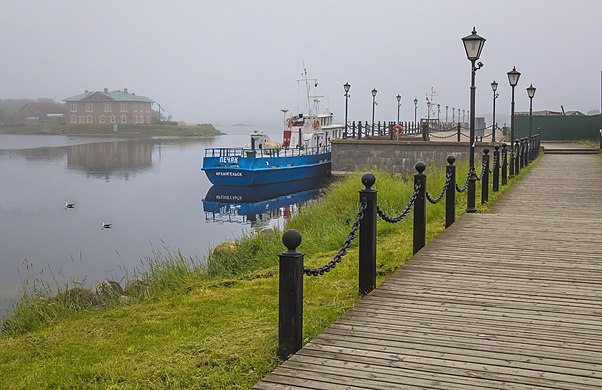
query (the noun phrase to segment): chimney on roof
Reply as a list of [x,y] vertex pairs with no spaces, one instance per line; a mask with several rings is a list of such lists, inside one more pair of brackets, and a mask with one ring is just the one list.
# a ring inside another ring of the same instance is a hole
[[108,88],[104,88],[104,93],[108,93]]
[[127,94],[128,94],[128,89],[126,88],[124,88],[124,93]]

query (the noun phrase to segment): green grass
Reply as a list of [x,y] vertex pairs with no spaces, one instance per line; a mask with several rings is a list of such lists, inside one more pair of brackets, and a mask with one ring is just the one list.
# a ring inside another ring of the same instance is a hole
[[[2,325],[4,334],[0,341],[0,389],[140,389],[199,389],[248,388],[281,363],[277,356],[277,311],[278,295],[277,254],[285,249],[280,242],[281,232],[269,231],[241,237],[236,250],[222,252],[209,258],[208,267],[202,267],[197,260],[169,250],[158,251],[147,263],[148,294],[128,304],[104,307],[66,306],[32,297],[25,298]],[[358,208],[358,190],[362,187],[359,173],[329,185],[321,200],[305,206],[286,226],[300,231],[304,238],[299,250],[305,253],[306,264],[312,266],[323,265],[332,258],[346,237]],[[304,278],[304,342],[310,340],[359,301],[357,290],[357,240],[337,268],[322,277]],[[412,256],[411,212],[409,217],[397,225],[378,221],[378,280],[379,284],[401,264]],[[391,214],[401,212],[412,192],[411,177],[405,179],[376,171],[379,206]],[[444,200],[437,205],[427,205],[427,242],[444,230]],[[429,192],[435,197],[444,183],[443,170],[431,172],[427,169]],[[466,200],[462,193],[457,198],[457,215],[463,214]],[[466,176],[466,164],[458,167],[458,182]],[[490,205],[501,195],[490,193]],[[510,181],[510,185],[528,170],[522,169],[520,175]],[[52,312],[44,306],[54,304]]]

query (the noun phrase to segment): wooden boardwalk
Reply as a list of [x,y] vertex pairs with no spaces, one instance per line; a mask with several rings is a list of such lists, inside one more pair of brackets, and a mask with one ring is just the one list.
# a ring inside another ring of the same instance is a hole
[[602,389],[602,160],[596,155],[546,154],[488,213],[466,215],[428,245],[385,282],[339,320],[256,385],[255,389],[421,389],[425,388],[448,389]]

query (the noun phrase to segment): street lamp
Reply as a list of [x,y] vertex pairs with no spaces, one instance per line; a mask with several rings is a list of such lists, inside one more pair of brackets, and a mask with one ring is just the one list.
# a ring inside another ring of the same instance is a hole
[[491,87],[493,92],[493,110],[492,127],[493,125],[492,134],[492,142],[495,143],[496,139],[496,131],[497,127],[495,119],[496,119],[496,100],[499,96],[499,94],[495,92],[497,91],[498,84],[495,80],[491,83]]
[[398,94],[396,97],[397,101],[397,123],[399,123],[400,119],[400,108],[401,104],[400,103],[401,99],[401,95]]
[[[531,142],[532,132],[532,100],[535,94],[536,90],[536,88],[532,86],[532,84],[527,88],[527,92],[530,100],[529,123],[529,138],[528,145],[530,145],[532,141]],[[530,151],[528,159],[529,158],[530,160],[533,156],[532,151]]]
[[440,130],[440,104],[437,104],[437,120],[439,128]]
[[466,120],[465,118],[466,114],[466,110],[462,110],[462,120],[465,124]]
[[349,92],[351,85],[347,82],[342,86],[344,87],[345,95],[345,123],[344,134],[344,138],[348,138],[348,104]]
[[478,35],[474,26],[471,35],[462,38],[467,57],[471,64],[470,109],[469,113],[470,129],[470,137],[468,186],[467,207],[466,212],[471,213],[477,211],[475,202],[476,194],[476,182],[477,178],[474,165],[475,127],[475,94],[476,90],[475,81],[476,71],[484,65],[480,62],[474,65],[479,58],[486,40]]
[[373,97],[372,122],[372,136],[374,136],[374,129],[375,119],[374,121],[375,107],[376,103],[375,98],[377,94],[377,90],[374,88],[371,92]]
[[447,124],[448,121],[448,108],[449,108],[446,104],[445,109],[446,109],[446,113],[445,120]]
[[414,123],[416,126],[417,120],[417,109],[418,99],[416,98],[414,99],[415,109],[415,118]]
[[517,158],[515,162],[514,137],[514,114],[515,108],[514,89],[518,83],[521,73],[517,71],[514,66],[512,71],[507,72],[509,83],[512,89],[511,102],[511,139],[510,168],[509,177],[515,177],[515,170],[518,174],[519,166],[519,162]]
[[452,122],[456,123],[455,122],[455,108],[452,108]]

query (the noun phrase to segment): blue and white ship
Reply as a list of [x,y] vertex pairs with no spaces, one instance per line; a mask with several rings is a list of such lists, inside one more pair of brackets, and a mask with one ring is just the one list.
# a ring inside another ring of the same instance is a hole
[[311,87],[317,87],[317,79],[307,79],[307,71],[305,71],[301,80],[307,93],[307,103],[309,108],[307,112],[289,116],[285,121],[285,125],[282,144],[271,141],[267,135],[260,131],[255,131],[251,136],[250,146],[235,148],[206,148],[203,160],[203,170],[212,184],[216,185],[253,186],[270,184],[317,177],[322,178],[330,174],[331,160],[330,140],[343,136],[344,126],[333,124],[333,114],[327,111],[318,115],[319,96],[310,96]]

